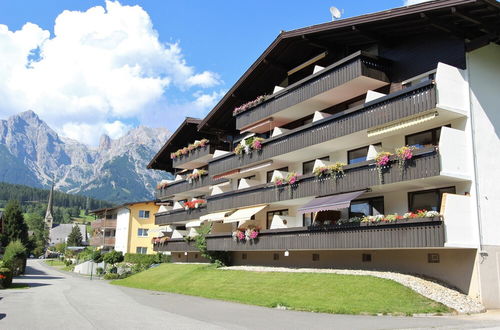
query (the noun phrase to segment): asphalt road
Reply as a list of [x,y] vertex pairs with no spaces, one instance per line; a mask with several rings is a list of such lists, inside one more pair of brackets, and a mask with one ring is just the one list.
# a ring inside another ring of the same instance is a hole
[[0,291],[0,329],[146,329],[150,328],[167,329],[351,329],[417,329],[421,328],[456,329],[500,328],[500,313],[486,314],[474,316],[406,317],[336,315],[279,310],[219,301],[181,295],[125,288],[110,285],[106,281],[96,280],[56,270],[37,260],[29,260],[27,274],[15,279],[14,283],[27,283],[30,287],[26,289],[12,289]]

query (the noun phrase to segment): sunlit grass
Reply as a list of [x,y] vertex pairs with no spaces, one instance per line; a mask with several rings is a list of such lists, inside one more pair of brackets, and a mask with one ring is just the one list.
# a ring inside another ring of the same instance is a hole
[[342,314],[393,314],[408,315],[418,313],[436,313],[451,312],[446,306],[426,298],[407,288],[393,281],[367,276],[362,276],[314,273],[299,273],[253,272],[217,269],[210,265],[162,264],[161,266],[142,272],[128,278],[110,282],[113,284],[150,290],[171,292],[269,307],[283,306],[289,309]]

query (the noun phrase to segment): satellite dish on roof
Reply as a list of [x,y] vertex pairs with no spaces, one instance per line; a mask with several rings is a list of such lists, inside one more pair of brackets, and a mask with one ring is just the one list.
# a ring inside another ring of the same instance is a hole
[[339,9],[333,6],[331,7],[329,8],[331,9],[329,9],[332,16],[332,21],[333,21],[340,18],[342,13],[341,12]]

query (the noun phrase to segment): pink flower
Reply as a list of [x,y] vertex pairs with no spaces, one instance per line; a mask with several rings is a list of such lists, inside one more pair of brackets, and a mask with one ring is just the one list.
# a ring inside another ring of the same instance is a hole
[[237,234],[238,239],[243,240],[245,239],[245,235],[244,232],[241,231],[240,230]]
[[382,166],[384,166],[388,164],[390,159],[389,160],[389,156],[385,155],[381,157],[380,157],[378,161],[377,160],[377,165]]
[[289,181],[289,184],[293,184],[297,181],[297,177],[296,176],[292,176]]
[[254,230],[254,232],[253,230],[250,234],[250,238],[252,239],[255,239],[258,235],[259,233],[258,232]]

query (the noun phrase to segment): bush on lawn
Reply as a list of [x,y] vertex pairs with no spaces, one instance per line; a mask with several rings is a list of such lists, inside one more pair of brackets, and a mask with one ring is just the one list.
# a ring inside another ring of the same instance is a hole
[[104,274],[104,269],[101,267],[97,267],[96,270],[96,274],[100,276]]
[[110,280],[119,279],[120,277],[120,275],[116,273],[107,273],[102,277],[106,280]]
[[4,253],[3,260],[8,268],[12,269],[13,276],[18,276],[16,275],[24,274],[26,266],[27,255],[27,251],[25,247],[20,240],[16,240],[10,242],[7,246]]
[[12,283],[12,279],[13,275],[11,269],[7,267],[4,261],[0,260],[0,289],[5,289],[11,286]]

